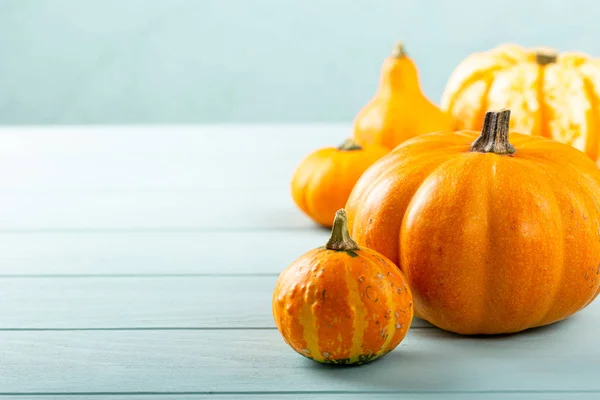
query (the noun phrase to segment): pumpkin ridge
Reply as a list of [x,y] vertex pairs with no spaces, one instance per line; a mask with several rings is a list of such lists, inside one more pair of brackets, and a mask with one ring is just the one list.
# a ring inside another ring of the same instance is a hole
[[[369,182],[367,186],[363,188],[359,193],[359,197],[355,199],[355,192],[360,183],[365,181],[362,178],[369,173],[370,167],[357,183],[352,191],[345,208],[349,209],[348,205],[352,203],[357,204],[364,204],[364,198],[367,194],[371,192],[372,188],[378,183],[381,178],[382,173]],[[354,212],[348,223],[350,235],[354,238],[356,234],[355,229],[355,221],[356,213]],[[392,157],[391,153],[384,157],[385,159]]]
[[[424,163],[423,168],[429,170],[439,167],[438,163],[447,161],[448,157],[456,156],[466,149],[474,137],[470,135],[463,135],[465,139],[460,147],[458,139],[452,146],[458,150],[448,155],[448,148],[441,147],[433,149],[427,148],[427,142],[420,137],[414,138],[400,145],[392,152],[381,159],[364,173],[358,181],[350,196],[346,205],[346,209],[349,215],[349,222],[350,232],[359,245],[363,245],[382,253],[394,263],[399,265],[399,254],[386,251],[379,247],[374,247],[368,238],[372,233],[372,229],[359,230],[359,226],[366,224],[368,217],[364,212],[360,212],[360,205],[365,203],[369,195],[377,186],[382,185],[385,180],[392,179],[395,170],[394,165],[400,160],[411,163]],[[415,192],[419,188],[419,183],[416,179],[413,183]],[[378,222],[377,218],[373,218],[374,224],[368,223],[371,227],[376,226]],[[422,136],[432,136],[439,135],[437,132]],[[411,152],[418,155],[407,157]],[[408,204],[411,199],[406,199]],[[427,161],[421,161],[424,157]],[[423,179],[427,176],[425,172]]]
[[[600,206],[597,199],[593,194],[600,192],[600,181],[590,175],[582,169],[576,169],[569,163],[561,163],[560,161],[549,158],[538,158],[531,157],[528,159],[523,160],[533,167],[537,167],[547,177],[546,171],[548,167],[566,169],[570,172],[572,171],[587,178],[586,180],[578,180],[578,188],[585,193],[587,198],[590,198],[594,206],[596,212],[598,228],[598,235],[600,241]],[[552,192],[554,196],[558,187],[573,186],[573,182],[562,175],[557,175],[549,178],[552,182]],[[593,301],[600,292],[600,280],[599,278],[598,287],[594,296],[592,296],[577,309],[567,314],[571,315],[583,309]],[[543,326],[565,318],[564,316],[547,321],[547,317],[553,309],[550,309],[543,318],[535,326]],[[569,264],[567,258],[566,251],[563,250],[565,260],[561,274],[564,275]],[[563,212],[561,208],[561,224],[564,226],[565,219],[562,214]],[[565,242],[567,237],[563,233],[563,248],[566,248]],[[587,185],[593,184],[597,187],[592,189]],[[561,180],[565,180],[561,184],[557,185]],[[560,286],[556,290],[557,294],[560,290]],[[556,297],[552,305],[556,305]],[[571,175],[568,172],[564,175]]]
[[[482,202],[485,208],[485,216],[486,230],[485,237],[491,238],[493,226],[492,216],[490,212],[490,206],[491,190],[486,191],[484,191],[486,199]],[[479,331],[484,331],[485,327],[488,322],[486,318],[489,300],[487,296],[482,296],[480,302],[479,308],[480,312],[478,318],[480,322],[476,329]],[[497,267],[491,263],[486,263],[486,267],[483,272],[483,281],[481,285],[484,289],[484,293],[490,293],[494,286],[491,278],[493,275],[489,271]],[[496,172],[498,157],[491,158],[486,156],[486,159],[491,159],[490,164],[491,174],[481,174],[485,176],[486,182],[477,181],[483,187],[491,187],[492,183],[496,177]],[[493,256],[489,255],[494,253],[489,239],[486,243],[485,248],[481,248],[481,252],[486,254],[482,258],[485,260],[493,260]]]
[[[553,210],[558,206],[558,202],[555,197],[554,190],[551,179],[547,177],[547,173],[544,166],[540,166],[527,159],[521,158],[500,158],[496,157],[496,162],[503,161],[513,165],[518,165],[518,169],[523,172],[521,179],[526,179],[532,182],[536,182],[536,185],[525,185],[529,187],[547,187],[544,190],[552,195],[550,203]],[[513,310],[521,321],[526,321],[518,325],[514,325],[505,333],[521,331],[530,327],[538,326],[539,321],[543,321],[547,314],[551,312],[555,303],[556,295],[551,297],[544,295],[536,298],[536,307],[534,308],[537,312],[531,311],[528,316],[523,315],[525,309],[521,306]],[[492,193],[491,199],[488,205],[497,204],[498,200],[494,201],[494,199],[505,198],[506,181],[495,181],[491,180],[488,187]],[[488,237],[488,244],[493,243],[498,239],[502,240],[502,230],[496,231],[494,225],[488,224],[489,233]],[[515,282],[525,293],[530,292],[530,288],[535,283],[530,283],[530,279],[523,279],[522,282]],[[560,289],[560,278],[553,274],[551,282],[551,290],[557,293]],[[494,276],[494,270],[503,264],[501,260],[499,264],[492,262],[486,269],[486,276]],[[528,271],[523,271],[526,274],[531,272],[533,281],[539,283],[544,281],[537,272],[535,267]],[[486,286],[494,294],[494,289],[506,285],[506,275],[504,279]],[[498,321],[488,320],[480,326],[498,325]],[[525,299],[520,299],[521,293],[517,292],[517,304],[525,304]],[[515,226],[510,228],[510,233],[519,231],[519,224],[514,222]],[[488,302],[487,312],[494,311],[493,303]],[[507,238],[508,242],[514,244],[515,238],[507,237],[504,231],[505,238]],[[494,210],[488,213],[488,219],[494,215]],[[487,334],[491,333],[481,329],[479,332]],[[564,234],[561,234],[561,243],[564,242]],[[564,263],[561,262],[559,267],[564,268]],[[509,304],[513,302],[515,298],[511,298]],[[507,168],[506,167],[496,166],[499,168]],[[516,193],[513,188],[512,194]],[[560,261],[565,258],[564,254]],[[557,270],[552,267],[551,271]],[[493,332],[494,334],[504,332]],[[538,178],[531,178],[535,175]],[[505,174],[503,179],[507,179]],[[545,181],[540,184],[540,180]],[[517,184],[515,188],[520,187]],[[506,250],[507,246],[502,248]],[[504,299],[503,303],[507,303]]]
[[[439,151],[441,152],[433,152],[430,155],[431,158],[435,157],[443,160],[437,165],[433,167],[430,171],[425,173],[420,182],[416,184],[414,190],[408,199],[406,207],[403,212],[403,221],[406,216],[407,212],[413,200],[415,195],[422,186],[424,181],[428,179],[433,174],[440,169],[445,167],[449,163],[464,155],[469,153],[448,153]],[[377,179],[373,181],[373,185],[369,186],[369,190],[375,187],[375,183],[378,183],[391,172],[394,172],[393,169],[388,168],[380,174],[380,175]],[[389,255],[382,252],[382,254],[389,258],[389,259],[400,267],[401,262],[400,257],[401,253],[400,250],[400,246],[396,250],[396,257],[393,258]],[[402,230],[402,222],[398,228],[398,237],[400,237]],[[429,168],[433,163],[425,165]],[[400,239],[397,243],[400,245]]]
[[[281,296],[280,285],[288,280],[292,270],[285,269],[280,275],[276,283],[276,287],[273,295],[274,299],[273,304],[273,313],[276,324],[280,330],[285,341],[294,348],[306,348],[306,342],[303,334],[304,328],[300,323],[299,318],[293,313],[286,315],[283,314],[281,308],[283,307],[287,308],[291,306],[288,298]],[[311,259],[317,254],[317,249],[314,249],[306,254],[307,259]],[[276,307],[276,304],[283,304],[282,307]],[[304,266],[308,266],[308,263],[304,263]],[[303,355],[307,356],[299,351],[298,352]]]
[[[585,307],[595,300],[598,295],[600,295],[600,284],[595,294],[584,306]],[[592,197],[596,210],[600,216],[600,206],[597,201],[596,198]],[[600,239],[600,220],[596,220],[597,227],[599,239]],[[598,271],[600,271],[600,262],[598,266]]]
[[585,74],[584,74],[579,71],[583,84],[585,95],[587,98],[590,105],[590,110],[587,117],[588,123],[588,131],[586,139],[586,146],[585,151],[592,159],[596,159],[598,155],[598,132],[600,132],[600,118],[599,109],[600,105],[594,93],[594,87],[591,79]]
[[[318,343],[318,333],[316,323],[315,325],[316,319],[312,307],[313,303],[309,297],[312,293],[307,286],[305,289],[303,302],[299,317],[299,322],[303,329],[303,337],[306,343],[307,354],[314,360],[321,362],[325,360],[320,351]],[[313,259],[309,265],[309,266],[317,261]]]
[[[597,214],[596,223],[598,231],[599,241],[600,239],[600,206],[596,197],[594,197],[593,192],[587,185],[587,184],[582,185],[583,191],[587,192],[586,194],[591,198],[595,208]],[[598,284],[598,286],[594,295],[575,312],[582,310],[594,301],[596,297],[600,294],[600,278]],[[588,174],[584,172],[583,175],[589,178],[589,181],[593,182],[597,186],[596,190],[600,190],[600,185],[595,179],[591,178]],[[600,262],[598,265],[598,270],[600,270]]]
[[[560,234],[556,236],[560,243],[559,247],[554,249],[552,259],[557,258],[559,261],[554,264],[559,266],[551,269],[552,273],[551,289],[547,290],[551,295],[546,296],[547,298],[545,302],[538,305],[542,310],[537,319],[530,322],[526,326],[533,327],[546,325],[548,315],[556,310],[556,305],[561,288],[562,277],[564,276],[568,264],[567,260],[568,254],[566,251],[566,236],[564,230],[564,220],[562,214],[562,209],[556,193],[557,181],[564,178],[552,176],[548,173],[548,167],[541,163],[525,158],[513,160],[521,164],[522,171],[528,171],[524,168],[528,168],[529,172],[523,172],[523,176],[531,177],[536,176],[532,181],[537,182],[549,195],[543,197],[551,206],[552,220],[556,222],[557,226],[555,231]],[[558,217],[556,215],[556,210],[559,210]]]
[[[390,347],[389,346],[395,335],[396,327],[397,322],[390,313],[390,317],[386,327],[386,331],[387,336],[384,342],[380,348],[377,352],[378,355]],[[389,309],[391,314],[394,310],[394,302],[392,293],[392,289],[386,292],[387,295],[386,300],[386,305]],[[375,260],[371,259],[370,261],[372,265],[376,268],[383,274],[385,273],[380,264]],[[385,282],[384,285],[388,284],[388,282]]]
[[554,179],[562,180],[563,176],[549,177],[547,171],[547,167],[542,164],[533,162],[530,160],[522,160],[527,162],[531,167],[539,170],[540,175],[548,177],[548,182],[549,192],[552,193],[552,198],[553,202],[559,210],[558,214],[560,223],[559,231],[562,232],[561,249],[562,259],[560,273],[556,278],[557,284],[554,285],[554,292],[549,302],[547,310],[542,315],[532,326],[535,327],[542,326],[554,321],[547,321],[548,316],[555,308],[559,293],[561,288],[560,283],[565,275],[567,266],[569,265],[569,261],[567,258],[567,239],[564,230],[566,225],[564,211],[559,205],[558,196],[557,198],[556,190],[558,182]]
[[[596,197],[593,196],[594,191],[592,190],[585,184],[581,186],[586,188],[587,194],[592,200],[594,204],[597,213],[597,217],[596,222],[598,231],[599,241],[600,239],[600,206]],[[600,285],[599,285],[594,296],[591,297],[578,311],[588,306],[600,293]],[[597,186],[596,189],[597,191],[600,190],[600,182],[593,178],[588,175],[585,171],[583,175],[587,177],[589,181],[593,182]],[[600,271],[600,264],[599,262],[598,270]]]
[[[423,186],[430,178],[441,170],[447,168],[450,163],[455,162],[460,158],[466,158],[460,162],[465,162],[472,153],[468,152],[468,144],[467,147],[467,152],[463,153],[463,152],[447,154],[444,155],[450,157],[443,161],[423,176],[420,182],[416,185],[415,189],[408,200],[406,207],[403,211],[403,217],[398,230],[398,250],[397,248],[398,257],[397,264],[409,282],[411,279],[411,275],[410,268],[407,266],[402,258],[402,250],[401,252],[403,238],[406,233],[406,227],[408,218],[415,201],[415,197],[419,192]],[[414,312],[416,316],[427,321],[431,322],[431,316],[426,309],[421,309],[419,302],[415,300],[414,307]],[[382,252],[382,254],[389,258],[390,257]]]
[[349,304],[360,305],[352,309],[354,313],[352,341],[350,349],[350,354],[363,354],[363,340],[366,321],[366,309],[364,304],[364,300],[360,295],[360,290],[358,280],[351,271],[352,265],[347,258],[344,261],[344,279],[348,287],[349,294],[348,297]]

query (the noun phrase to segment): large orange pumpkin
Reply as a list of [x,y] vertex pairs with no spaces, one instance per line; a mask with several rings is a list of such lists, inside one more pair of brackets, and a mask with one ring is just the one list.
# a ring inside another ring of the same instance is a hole
[[555,322],[566,318],[587,305],[598,295],[600,282],[600,171],[586,155],[567,145],[541,137],[512,133],[508,143],[509,111],[488,112],[480,137],[476,132],[435,133],[408,140],[366,171],[351,194],[347,206],[351,231],[358,244],[378,251],[400,265],[413,291],[416,315],[443,329],[464,334],[494,334],[514,332]]
[[452,73],[442,98],[442,108],[452,115],[454,130],[465,129],[480,130],[486,110],[497,108],[510,108],[512,113],[511,128],[519,132],[553,138],[585,152],[594,160],[598,158],[600,142],[600,62],[580,53],[571,52],[559,54],[549,49],[529,50],[513,44],[498,47],[490,51],[474,54],[466,58]]
[[336,212],[344,206],[352,189],[362,173],[376,161],[389,152],[386,148],[375,145],[363,147],[349,139],[338,147],[328,147],[317,150],[306,157],[298,166],[294,172],[291,184],[292,196],[296,204],[302,211],[316,222],[330,228]]
[[408,56],[402,43],[398,43],[391,56],[384,61],[381,72],[379,87],[373,98],[369,102],[357,115],[354,122],[354,139],[362,145],[378,144],[392,149],[404,141],[417,135],[428,133],[439,130],[447,130],[450,126],[450,118],[425,96],[420,86],[417,67],[412,59]]
[[277,326],[285,341],[297,352],[318,362],[340,364],[361,364],[375,359],[393,350],[406,335],[413,317],[412,295],[400,270],[385,257],[364,247],[358,247],[348,234],[345,210],[340,210],[336,215],[331,237],[326,246],[310,251],[296,260],[282,272],[277,281],[273,296],[273,315]]

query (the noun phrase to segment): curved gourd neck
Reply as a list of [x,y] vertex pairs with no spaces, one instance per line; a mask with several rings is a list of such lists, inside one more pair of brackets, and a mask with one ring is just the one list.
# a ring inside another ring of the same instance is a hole
[[421,92],[417,68],[412,59],[408,57],[405,47],[402,42],[398,42],[390,55],[384,62],[381,70],[379,87],[379,91],[384,94]]

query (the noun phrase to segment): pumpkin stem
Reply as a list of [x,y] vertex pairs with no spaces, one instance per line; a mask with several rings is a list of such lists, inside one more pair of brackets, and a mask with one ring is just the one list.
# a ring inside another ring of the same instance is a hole
[[556,50],[552,49],[540,49],[535,52],[535,59],[538,64],[542,66],[556,62],[558,54],[557,54]]
[[407,56],[406,50],[404,45],[402,41],[398,41],[395,45],[392,52],[391,56],[395,58],[401,58]]
[[345,209],[341,209],[336,212],[331,235],[325,247],[328,249],[339,251],[356,250],[360,248],[357,244],[350,236],[347,225],[347,215]]
[[346,139],[338,148],[339,150],[344,151],[348,151],[361,150],[362,148],[360,145],[351,139]]
[[480,136],[471,144],[470,152],[480,152],[487,153],[491,152],[500,155],[513,154],[515,150],[508,140],[510,114],[510,110],[506,109],[502,109],[497,111],[488,111],[485,116],[483,127]]

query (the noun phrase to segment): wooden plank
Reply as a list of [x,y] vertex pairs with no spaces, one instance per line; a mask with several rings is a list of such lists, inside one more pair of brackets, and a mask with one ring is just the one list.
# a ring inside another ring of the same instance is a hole
[[330,127],[325,126],[267,127],[206,127],[158,129],[154,128],[94,128],[0,129],[0,171],[0,190],[17,189],[54,191],[61,190],[96,191],[101,190],[193,190],[215,188],[227,188],[288,187],[293,170],[304,156],[319,147],[336,145],[344,139],[347,127],[335,125]]
[[0,127],[0,154],[62,154],[133,153],[197,152],[211,153],[225,151],[287,151],[299,148],[305,151],[317,146],[338,144],[351,134],[351,124],[247,124],[239,125],[224,125],[166,126],[149,125],[145,126],[6,126]]
[[[0,233],[0,277],[6,275],[133,275],[186,274],[278,274],[297,257],[309,250],[324,244],[329,236],[329,230],[313,227],[305,229],[293,230],[254,231],[160,232],[48,232]],[[298,214],[298,224],[303,219]]]
[[8,128],[0,129],[0,179],[0,231],[64,229],[206,229],[288,228],[311,227],[312,223],[301,215],[292,202],[289,186],[294,168],[307,153],[328,143],[346,129],[338,125],[331,127],[267,127],[145,128],[58,128],[46,129]]
[[[59,329],[154,329],[158,328],[181,329],[214,329],[218,328],[233,329],[276,329],[271,312],[271,297],[277,276],[246,276],[236,277],[192,276],[173,277],[55,278],[0,278],[0,307],[3,311],[0,320],[0,330]],[[431,327],[425,321],[415,320],[413,327]]]
[[141,190],[151,191],[170,190],[180,190],[184,191],[204,189],[278,187],[287,189],[294,170],[306,154],[299,151],[285,152],[255,152],[251,150],[240,154],[230,151],[218,154],[164,152],[153,154],[123,153],[107,154],[18,154],[0,155],[0,171],[5,171],[0,177],[0,190],[57,191],[76,191],[86,192],[98,190],[126,191]]
[[85,192],[77,191],[45,192],[12,190],[0,193],[0,232],[47,230],[195,230],[271,229],[310,228],[316,226],[295,207],[288,190],[276,189],[225,189],[206,191],[109,191]]
[[600,392],[600,366],[598,362],[600,349],[597,345],[597,323],[585,323],[582,317],[546,328],[520,334],[487,339],[461,337],[433,329],[412,330],[399,348],[379,361],[359,368],[342,368],[317,365],[290,350],[275,330],[196,331],[156,331],[0,332],[0,392],[7,394],[15,393],[122,392],[181,392],[234,394],[240,392],[316,392],[320,391],[426,393],[520,391],[587,391]]

